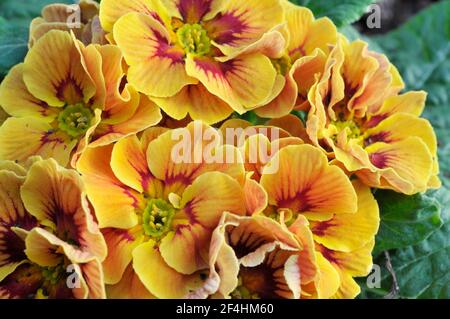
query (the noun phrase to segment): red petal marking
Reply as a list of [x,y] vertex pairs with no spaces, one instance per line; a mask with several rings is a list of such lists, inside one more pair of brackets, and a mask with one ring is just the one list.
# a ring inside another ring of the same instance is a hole
[[146,37],[146,39],[152,42],[152,46],[156,48],[156,50],[153,56],[168,58],[172,60],[172,64],[184,63],[184,53],[180,50],[170,44],[170,40],[156,30],[151,28],[151,30],[155,37]]
[[17,227],[26,230],[30,230],[36,226],[37,222],[35,218],[27,213],[25,215],[20,217],[17,219],[8,223],[0,220],[0,254],[4,256],[10,256],[1,262],[0,261],[0,266],[4,266],[8,263],[15,262],[19,262],[27,258],[24,252],[25,246],[24,241],[17,236],[11,229],[11,227]]
[[42,273],[36,266],[28,264],[24,264],[19,267],[11,274],[4,279],[0,284],[0,298],[8,298],[12,299],[16,298],[23,299],[30,298],[34,298],[34,296],[37,291],[41,286],[43,282]]
[[56,95],[58,99],[67,103],[68,104],[75,104],[83,101],[83,91],[82,89],[75,79],[70,77],[65,79],[56,85],[53,85],[56,91]]
[[[156,11],[154,11],[147,6],[148,5],[142,4],[143,5],[139,7],[141,8],[137,10],[140,12],[146,14],[150,16],[159,22],[164,26],[165,25],[163,20]],[[133,9],[132,11],[134,11]]]
[[182,229],[187,227],[191,228],[192,225],[200,224],[201,225],[197,217],[193,211],[193,206],[195,205],[196,197],[186,204],[183,210],[189,220],[189,225],[177,225],[177,229],[176,232],[180,234]]
[[3,257],[8,256],[4,260],[0,261],[0,267],[4,266],[10,263],[20,262],[21,261],[27,259],[27,258],[24,252],[25,248],[25,244],[23,240],[16,235],[11,229],[0,224],[0,254]]
[[388,114],[380,114],[382,115],[377,115],[372,117],[369,121],[365,123],[365,127],[368,128],[372,128],[376,126],[381,122],[388,117]]
[[201,164],[198,165],[198,166],[193,169],[190,173],[179,173],[176,175],[169,175],[169,171],[166,172],[166,175],[164,180],[166,184],[170,185],[179,182],[187,186],[193,183],[194,178],[199,171],[205,167]]
[[211,4],[212,0],[179,0],[177,6],[184,20],[189,23],[196,23],[202,20],[203,17],[209,12],[211,8]]
[[119,241],[133,242],[135,239],[135,237],[131,234],[130,234],[128,230],[119,229],[113,228],[104,228],[106,229],[102,229],[102,233],[104,233],[106,237],[107,232],[108,233],[113,233],[114,235],[115,236],[119,238]]
[[372,153],[374,154],[370,154],[370,160],[374,166],[375,166],[380,169],[383,169],[389,166],[387,164],[388,158],[387,154],[381,153]]
[[218,77],[222,78],[226,77],[227,73],[232,71],[234,67],[234,61],[232,60],[222,63],[215,62],[210,60],[197,58],[195,61],[196,65],[209,75],[210,73],[214,78],[218,78]]
[[380,142],[390,143],[394,141],[393,140],[389,138],[391,134],[390,132],[384,131],[385,132],[380,132],[376,134],[370,135],[369,137],[365,139],[365,146],[368,146],[375,143]]
[[292,209],[300,213],[302,212],[306,212],[310,211],[315,207],[309,203],[309,199],[307,194],[309,190],[310,189],[305,189],[295,195],[295,197],[286,199],[280,199],[276,205],[280,208],[287,208]]
[[298,47],[291,50],[288,53],[289,56],[294,58],[296,60],[302,57],[307,55],[305,50],[304,47],[305,42],[306,44],[307,39],[306,37],[302,44],[298,46]]
[[[55,149],[56,148],[58,144],[66,144],[64,140],[60,137],[58,137],[55,135],[53,134],[56,132],[52,131],[48,131],[40,138],[41,146],[38,150],[39,150],[46,144],[53,144],[53,149]],[[65,150],[67,147],[66,145]]]
[[143,170],[139,167],[136,165],[134,163],[131,159],[128,159],[128,162],[133,169],[138,173],[140,177],[140,181],[144,191],[148,190],[150,183],[154,177],[148,170]]
[[330,262],[333,264],[338,265],[339,265],[339,261],[337,257],[336,259],[335,252],[332,250],[331,250],[320,244],[316,243],[316,247],[319,252]]
[[322,236],[326,234],[326,232],[330,227],[335,226],[332,220],[329,221],[319,222],[314,225],[312,229],[312,231],[315,235],[320,236]]
[[135,197],[130,189],[121,184],[115,184],[115,186],[116,186],[123,189],[123,193],[127,196],[133,200],[133,202],[132,206],[137,209],[140,207],[138,199]]
[[235,45],[237,41],[243,39],[243,33],[251,31],[252,28],[246,24],[243,17],[247,12],[244,12],[238,15],[235,11],[231,12],[228,12],[224,14],[220,14],[212,21],[206,26],[212,39],[219,44]]

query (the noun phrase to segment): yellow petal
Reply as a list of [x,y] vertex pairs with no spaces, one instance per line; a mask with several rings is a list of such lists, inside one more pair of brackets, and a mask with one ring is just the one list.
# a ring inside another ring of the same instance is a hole
[[123,89],[121,87],[125,72],[122,67],[123,59],[122,53],[118,47],[110,45],[96,47],[101,56],[102,62],[102,72],[104,79],[106,94],[104,105],[105,105],[102,116],[102,123],[115,124],[123,122],[131,118],[136,111],[139,105],[140,99],[139,95],[134,88],[127,84]]
[[296,238],[301,242],[303,249],[299,253],[297,261],[299,265],[301,272],[301,278],[302,286],[306,285],[312,282],[317,280],[319,273],[319,268],[317,264],[316,256],[314,248],[314,244],[313,235],[310,229],[309,224],[307,220],[303,215],[299,215],[297,219],[289,228],[290,231],[295,234]]
[[159,107],[145,96],[141,96],[139,105],[136,111],[132,116],[132,117],[119,123],[115,124],[100,123],[93,134],[92,140],[89,145],[89,147],[96,147],[110,144],[130,135],[137,134],[150,127],[157,124],[161,121],[162,117]]
[[352,276],[346,273],[339,270],[338,270],[341,282],[341,284],[338,290],[334,296],[332,296],[332,298],[341,299],[353,299],[357,297],[361,291],[361,289],[357,282],[354,280]]
[[405,139],[412,136],[415,136],[423,140],[433,155],[435,155],[437,151],[437,139],[433,128],[429,121],[406,113],[396,113],[384,120],[374,128],[370,129],[365,132],[366,138],[366,143],[370,141],[370,144],[377,142],[392,143]]
[[329,249],[319,244],[316,244],[316,249],[337,269],[346,273],[354,277],[363,276],[368,275],[373,265],[372,256],[372,252],[375,242],[374,238],[361,247],[351,252],[342,252]]
[[235,0],[228,0],[218,16],[214,19],[208,22],[206,27],[210,36],[226,56],[237,49],[247,46],[259,39],[262,35],[276,26],[282,23],[283,19],[283,10],[278,0],[268,0],[264,1],[252,0],[245,1]]
[[320,150],[309,145],[301,145],[297,146],[289,146],[282,149],[277,153],[271,161],[272,165],[280,167],[274,174],[266,174],[264,170],[261,180],[261,184],[267,192],[269,196],[269,204],[282,208],[290,208],[293,212],[314,213],[353,213],[357,210],[356,203],[356,194],[349,180],[344,173],[337,167],[329,165],[326,157]]
[[182,20],[187,23],[192,24],[197,23],[203,20],[208,20],[214,17],[223,7],[227,0],[161,0],[167,8],[171,15],[176,17]]
[[260,213],[267,207],[268,201],[268,197],[266,192],[262,186],[251,178],[247,177],[244,187],[245,199],[247,215],[251,215]]
[[321,273],[318,286],[319,298],[323,299],[327,299],[333,296],[338,290],[341,284],[340,276],[337,270],[333,266],[320,252],[316,252],[316,256],[318,265]]
[[184,298],[192,291],[201,285],[201,277],[199,274],[185,275],[179,273],[167,265],[159,253],[158,248],[153,242],[147,242],[137,247],[133,252],[133,268],[143,284],[155,297],[166,299],[164,298],[180,299]]
[[141,193],[145,192],[149,196],[153,198],[158,198],[162,196],[162,185],[153,176],[150,172],[144,150],[137,136],[131,136],[120,140],[114,146],[111,159],[111,167],[116,177],[123,183]]
[[25,118],[10,118],[6,120],[0,128],[0,159],[24,162],[30,157],[34,155],[38,155],[44,158],[54,158],[63,166],[67,166],[70,160],[72,151],[77,144],[77,140],[72,140],[65,134],[61,132],[55,132],[49,123],[33,117],[27,117]]
[[61,107],[67,104],[88,103],[96,92],[96,88],[92,78],[88,73],[83,60],[78,49],[78,45],[68,32],[53,30],[44,35],[33,47],[26,56],[23,68],[23,79],[29,91],[35,97],[51,106]]
[[358,199],[358,209],[356,213],[352,214],[336,214],[332,219],[321,222],[311,222],[311,227],[315,240],[330,249],[349,252],[364,246],[367,242],[371,241],[377,232],[380,223],[379,210],[377,202],[373,196],[370,188],[358,181],[353,183]]
[[27,177],[21,189],[21,197],[28,212],[34,216],[39,221],[41,225],[45,225],[55,233],[61,239],[72,243],[80,249],[88,252],[102,260],[106,257],[106,245],[97,225],[93,220],[84,191],[84,186],[78,173],[73,170],[68,170],[61,167],[52,159],[35,162],[29,170]]
[[110,228],[103,229],[102,232],[108,247],[108,255],[103,263],[103,267],[105,275],[105,283],[110,284],[117,284],[123,279],[124,273],[129,265],[131,265],[133,250],[144,241],[143,231],[142,233],[142,227],[138,226],[129,230],[125,230]]
[[103,29],[108,32],[112,32],[114,24],[123,16],[130,12],[137,12],[149,15],[153,17],[162,23],[163,21],[167,22],[169,18],[167,11],[162,4],[160,0],[126,0],[122,1],[110,0],[103,0],[100,5],[100,19]]
[[95,210],[97,219],[101,228],[112,227],[123,229],[130,229],[138,224],[138,218],[136,214],[136,210],[143,206],[143,196],[132,189],[128,188],[119,181],[112,171],[110,166],[112,146],[106,146],[93,149],[89,148],[83,153],[77,164],[78,171],[83,175],[83,179],[86,186],[87,195]]
[[58,111],[50,107],[44,102],[34,97],[28,90],[23,81],[23,64],[19,64],[12,68],[1,84],[0,89],[0,104],[2,107],[9,115],[17,117],[24,117],[31,116],[40,118],[48,122],[54,120]]
[[[191,123],[185,128],[173,130],[164,133],[150,143],[147,152],[147,158],[149,167],[152,174],[157,178],[164,181],[166,186],[165,192],[167,196],[171,191],[180,194],[185,187],[193,182],[195,178],[208,171],[217,171],[225,173],[235,178],[239,181],[243,183],[244,179],[244,168],[240,155],[239,150],[231,146],[221,146],[220,136],[215,129],[197,121]],[[226,157],[232,155],[232,159],[227,162]]]
[[[390,144],[380,142],[373,144],[365,149],[369,154],[371,161],[380,171],[381,175],[390,186],[387,187],[406,194],[414,194],[418,192],[422,192],[426,190],[428,181],[432,175],[434,166],[433,157],[425,143],[420,138],[414,137],[409,138]],[[380,185],[370,185],[376,187]]]
[[270,96],[275,83],[276,76],[276,72],[269,58],[258,53],[241,56],[226,62],[218,62],[210,58],[204,57],[196,57],[188,56],[186,62],[186,70],[189,75],[196,78],[213,94],[217,96],[227,103],[235,110],[241,113],[264,104]]
[[313,14],[309,9],[302,7],[297,7],[286,10],[287,27],[290,34],[290,40],[288,46],[288,51],[292,61],[294,61],[304,56],[310,55],[317,48],[325,52],[329,52],[329,46],[337,43],[337,31],[336,27],[330,19],[326,18],[315,20]]
[[170,40],[168,32],[160,23],[151,17],[140,13],[129,13],[121,18],[114,26],[114,38],[124,55],[125,59],[129,65],[127,80],[139,91],[147,95],[158,97],[171,97],[178,93],[181,89],[187,85],[197,83],[197,81],[186,74],[184,59],[184,52],[180,49],[170,44]]
[[153,98],[153,100],[171,117],[178,120],[184,119],[188,113],[193,120],[200,120],[207,124],[214,124],[223,120],[229,117],[233,111],[224,101],[210,93],[202,84],[198,84],[194,85],[189,85],[183,88],[179,93],[172,97],[166,98]]
[[107,295],[109,299],[153,299],[155,298],[145,287],[142,283],[139,278],[136,274],[131,263],[126,269],[123,275],[121,281],[114,285],[107,285],[106,288]]
[[25,230],[29,230],[36,225],[36,220],[24,208],[20,195],[20,188],[24,181],[24,177],[18,176],[12,171],[6,170],[6,165],[2,165],[5,167],[0,170],[0,238],[3,238],[0,242],[0,282],[13,272],[26,261],[26,257],[24,253],[25,245],[23,241],[14,230],[15,226]]
[[291,74],[287,74],[284,79],[285,79],[282,91],[279,94],[276,98],[266,105],[255,110],[255,112],[258,116],[266,118],[278,118],[289,114],[292,110],[297,100],[298,93],[297,85],[293,78]]
[[246,209],[244,202],[244,194],[241,185],[234,179],[222,173],[216,172],[208,172],[197,178],[192,185],[187,188],[183,194],[181,201],[181,211],[174,216],[175,230],[162,240],[160,248],[161,254],[169,266],[184,274],[191,274],[203,268],[207,265],[207,254],[212,231],[217,225],[223,213],[227,211],[240,215],[245,215]]

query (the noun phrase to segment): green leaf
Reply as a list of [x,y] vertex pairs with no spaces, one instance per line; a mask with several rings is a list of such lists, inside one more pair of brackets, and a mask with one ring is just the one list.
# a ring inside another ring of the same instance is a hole
[[425,10],[398,29],[386,35],[373,38],[372,40],[377,43],[399,69],[403,76],[409,90],[426,90],[429,94],[427,105],[424,115],[431,121],[436,130],[439,144],[439,154],[441,169],[441,176],[445,186],[450,187],[450,57],[450,1],[446,0],[436,4]]
[[25,1],[7,0],[0,0],[0,7],[0,79],[7,73],[12,66],[22,61],[27,51],[29,25],[32,19],[40,15],[40,13],[43,7],[51,3],[74,3],[74,0],[29,0]]
[[400,70],[407,84],[409,89],[423,89],[431,78],[435,72],[439,72],[438,68],[442,63],[448,59],[450,52],[450,1],[447,0],[432,6],[419,14],[398,29],[386,35],[374,38],[374,39],[388,54],[391,60]]
[[326,16],[333,20],[338,27],[348,25],[360,19],[360,18],[366,11],[369,5],[375,2],[375,0],[290,0],[299,5],[308,7],[313,11],[316,17],[321,17]]
[[438,201],[434,198],[424,194],[419,194],[412,196],[408,196],[391,191],[383,191],[379,190],[374,194],[379,204],[381,221],[380,228],[376,238],[376,246],[374,252],[375,255],[380,252],[393,249],[402,248],[417,244],[428,237],[435,231],[441,227],[442,223],[440,216],[440,206]]
[[[450,191],[446,188],[439,189],[441,190],[429,192],[428,197],[432,198],[438,202],[441,209],[441,216],[444,223],[441,227],[420,243],[399,249],[390,251],[391,264],[396,277],[399,288],[397,298],[439,298],[446,299],[450,298]],[[377,288],[368,288],[366,284],[367,278],[360,278],[358,281],[361,287],[362,291],[360,298],[381,298],[386,296],[390,292],[393,281],[392,276],[386,267],[386,260],[384,255],[381,255],[374,259],[376,264],[381,267],[381,285]]]
[[4,18],[0,17],[0,53],[1,51],[0,60],[0,78],[5,75],[12,66],[22,61],[27,51],[28,37],[28,29],[25,27],[19,27],[10,25]]

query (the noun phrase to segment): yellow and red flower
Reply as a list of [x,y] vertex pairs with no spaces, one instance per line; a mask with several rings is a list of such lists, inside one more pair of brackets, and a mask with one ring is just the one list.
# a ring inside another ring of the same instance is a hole
[[368,50],[368,45],[360,40],[350,43],[342,37],[328,59],[325,69],[320,79],[310,90],[309,97],[311,108],[307,122],[307,132],[312,142],[326,151],[330,156],[343,164],[346,170],[356,173],[361,180],[371,187],[392,189],[407,194],[412,194],[425,191],[431,187],[439,187],[436,136],[430,123],[425,119],[419,117],[423,110],[426,98],[426,92],[410,92],[398,94],[405,87],[396,69],[385,56]]
[[14,67],[5,78],[0,87],[0,105],[11,116],[0,127],[0,159],[24,162],[31,156],[38,155],[47,158],[55,158],[61,165],[65,166],[88,146],[93,147],[111,143],[125,136],[139,132],[161,121],[161,114],[159,108],[144,96],[140,96],[133,87],[123,82],[122,55],[119,49],[113,45],[100,46],[90,45],[86,47],[67,32],[52,30],[39,39],[27,55],[24,62]]
[[[352,277],[367,275],[372,265],[371,251],[373,247],[373,241],[379,225],[379,215],[378,206],[371,192],[370,188],[358,182],[352,184],[341,168],[329,164],[327,158],[322,151],[310,145],[291,145],[281,149],[266,166],[276,165],[280,168],[276,173],[263,171],[260,182],[268,196],[268,207],[262,212],[267,216],[278,219],[281,214],[292,233],[299,235],[306,225],[312,231],[315,244],[317,263],[321,273],[317,286],[318,298],[328,298],[332,297],[353,298],[359,293],[359,288]],[[355,269],[345,263],[346,260],[352,260]]]
[[[205,286],[194,292],[191,296],[200,297],[211,296],[215,298],[257,299],[272,299],[276,298],[297,299],[311,296],[310,288],[314,285],[319,273],[316,265],[311,231],[307,228],[301,229],[302,237],[296,237],[283,225],[274,220],[263,215],[241,216],[225,213],[213,234],[209,253],[210,261],[210,274]],[[298,238],[305,239],[302,242]]]
[[70,5],[57,3],[45,6],[42,11],[42,17],[34,18],[30,25],[30,32],[29,45],[30,49],[34,45],[36,41],[49,31],[53,30],[72,31],[76,37],[86,45],[93,43],[96,44],[106,44],[105,32],[101,29],[99,18],[99,4],[93,0],[80,0],[78,4],[74,4]]
[[210,124],[226,119],[234,110],[240,113],[267,104],[278,88],[276,84],[276,72],[270,58],[278,58],[286,42],[278,26],[283,23],[284,11],[278,0],[261,1],[257,0],[152,0],[122,1],[106,0],[101,2],[100,17],[103,28],[108,32],[112,32],[114,42],[120,47],[129,66],[128,79],[139,91],[151,97],[167,114],[176,119],[182,119],[189,113],[194,120],[201,120]]
[[[172,130],[161,128],[149,128],[141,137],[131,136],[120,140],[117,144],[86,150],[78,163],[78,169],[82,173],[87,186],[87,192],[94,208],[109,249],[108,256],[103,264],[108,291],[116,297],[132,296],[144,298],[151,295],[161,298],[183,298],[198,287],[202,286],[207,277],[208,251],[212,233],[225,210],[241,216],[246,213],[244,194],[244,169],[238,150],[231,146],[222,144],[216,130],[195,121],[185,128]],[[231,163],[215,163],[204,159],[202,150],[220,158],[230,153],[236,160]],[[180,154],[186,157],[184,162],[178,162],[174,156]],[[208,137],[196,135],[199,127]],[[123,280],[130,280],[136,284],[129,286]]]
[[53,160],[43,160],[36,158],[30,161],[31,166],[28,170],[12,162],[4,161],[0,162],[0,205],[2,209],[0,216],[0,298],[106,298],[101,263],[106,256],[106,245],[102,235],[93,219],[84,191],[80,176],[74,171],[63,169]]
[[330,52],[332,47],[336,45],[338,39],[338,35],[336,27],[330,19],[326,18],[315,19],[313,14],[308,8],[297,6],[286,0],[281,1],[284,8],[286,24],[285,31],[286,44],[281,56],[271,59],[277,71],[277,83],[279,89],[275,97],[264,106],[255,110],[259,116],[269,118],[279,118],[289,114],[294,109],[308,109],[309,106],[307,97],[309,90],[316,81],[316,74],[322,74],[326,59]]
[[[226,143],[236,146],[240,151],[244,162],[244,166],[247,172],[251,173],[250,178],[259,182],[263,170],[273,157],[280,149],[289,145],[299,145],[304,144],[303,140],[297,136],[293,136],[286,130],[278,126],[270,125],[270,121],[265,125],[254,126],[249,122],[239,119],[232,119],[223,123],[220,128],[222,134]],[[274,167],[275,171],[278,168]]]

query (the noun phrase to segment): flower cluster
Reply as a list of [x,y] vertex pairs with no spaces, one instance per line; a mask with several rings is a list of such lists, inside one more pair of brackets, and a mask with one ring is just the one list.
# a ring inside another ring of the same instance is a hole
[[[371,51],[363,41],[349,42],[328,18],[315,19],[310,10],[283,0],[102,0],[99,6],[95,1],[82,0],[78,8],[81,20],[78,26],[68,24],[70,10],[64,5],[50,5],[31,23],[30,48],[24,62],[13,67],[0,86],[0,105],[9,116],[0,128],[0,298],[355,298],[361,291],[354,278],[368,275],[372,267],[372,252],[380,221],[378,204],[372,190],[389,189],[409,195],[440,187],[436,137],[430,122],[420,117],[426,101],[426,92],[402,92],[405,86],[397,70],[384,55]],[[261,120],[256,124],[242,119],[249,111]]]

